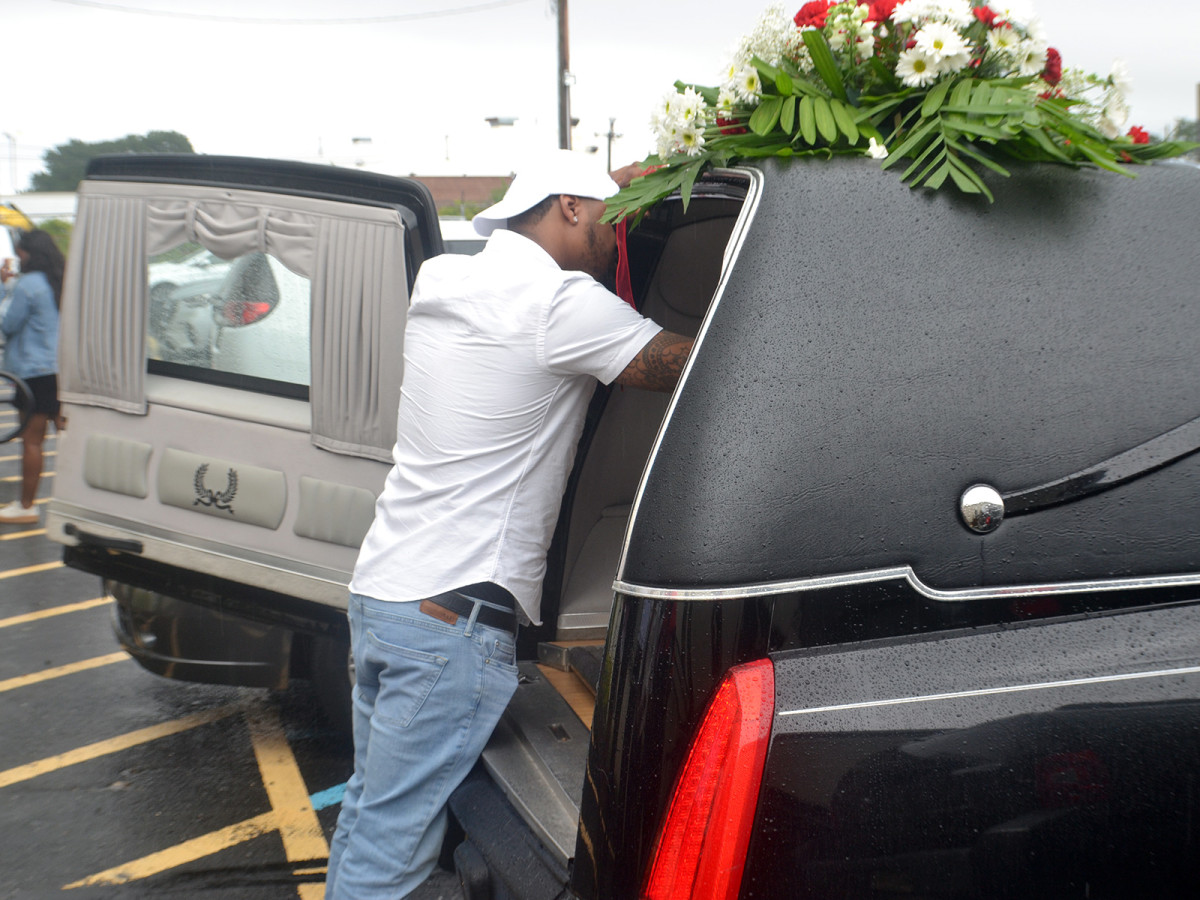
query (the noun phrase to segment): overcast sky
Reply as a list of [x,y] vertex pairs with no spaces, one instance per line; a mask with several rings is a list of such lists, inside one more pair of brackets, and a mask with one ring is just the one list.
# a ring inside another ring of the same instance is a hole
[[[276,157],[363,167],[392,174],[508,174],[531,149],[556,146],[556,18],[549,0],[34,0],[4,0],[4,55],[8,87],[0,123],[0,192],[26,188],[46,149],[74,138],[90,142],[163,129],[187,134],[198,152]],[[693,0],[568,0],[576,149],[594,145],[603,162],[610,116],[615,118],[614,164],[640,159],[651,149],[647,120],[653,104],[676,79],[715,84],[730,44],[751,28],[766,3]],[[1124,58],[1133,75],[1132,122],[1160,134],[1178,118],[1196,118],[1200,62],[1200,4],[1175,0],[1033,0],[1052,44],[1061,51],[1065,64],[1107,74],[1114,58]],[[491,128],[483,120],[490,115],[517,119],[511,128]]]

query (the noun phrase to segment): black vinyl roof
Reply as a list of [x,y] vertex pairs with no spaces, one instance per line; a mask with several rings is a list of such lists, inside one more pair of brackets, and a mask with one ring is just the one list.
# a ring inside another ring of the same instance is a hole
[[336,200],[349,200],[407,210],[406,225],[419,228],[427,257],[442,252],[441,238],[434,201],[427,187],[416,179],[390,176],[354,169],[289,161],[243,157],[164,153],[160,154],[118,154],[95,157],[89,161],[85,176],[89,180],[156,182],[209,185],[278,192]]
[[1109,490],[1007,520],[990,535],[968,531],[959,515],[959,497],[971,484],[986,483],[1005,493],[1045,484],[1119,455],[1200,416],[1200,171],[1175,164],[1130,168],[1136,179],[1096,170],[1022,166],[991,184],[996,203],[945,191],[909,190],[893,172],[867,160],[765,162],[762,197],[646,480],[620,580],[629,584],[670,588],[734,587],[911,566],[922,583],[945,590],[1200,571],[1200,527],[1195,510],[1200,487],[1200,454],[1193,454]]

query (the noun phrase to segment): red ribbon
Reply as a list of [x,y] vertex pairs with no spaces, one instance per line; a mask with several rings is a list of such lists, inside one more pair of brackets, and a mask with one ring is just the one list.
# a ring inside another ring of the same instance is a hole
[[627,243],[627,228],[628,218],[621,220],[616,226],[616,233],[618,252],[618,258],[616,274],[616,294],[636,309],[631,283]]

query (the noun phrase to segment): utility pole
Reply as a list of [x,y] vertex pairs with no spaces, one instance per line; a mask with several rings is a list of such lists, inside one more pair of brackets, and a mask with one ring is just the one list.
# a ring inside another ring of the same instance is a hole
[[596,137],[605,137],[607,140],[607,171],[611,172],[613,170],[612,161],[612,149],[614,140],[622,137],[622,134],[615,133],[615,117],[610,117],[609,122],[609,130],[605,133],[597,133]]
[[557,0],[558,46],[558,103],[559,149],[571,149],[571,130],[570,87],[574,80],[569,69],[568,6],[568,0]]
[[18,193],[17,177],[16,170],[16,138],[10,133],[4,131],[3,136],[8,140],[11,190],[13,194]]

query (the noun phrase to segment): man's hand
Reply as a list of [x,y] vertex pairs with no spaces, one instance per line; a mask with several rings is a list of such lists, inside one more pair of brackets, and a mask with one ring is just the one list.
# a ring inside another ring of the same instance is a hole
[[633,179],[645,173],[646,170],[641,167],[639,163],[631,163],[610,173],[610,177],[615,181],[620,188],[628,187]]
[[672,391],[677,383],[692,349],[694,339],[663,330],[651,339],[615,380],[617,384],[641,389],[659,391]]

